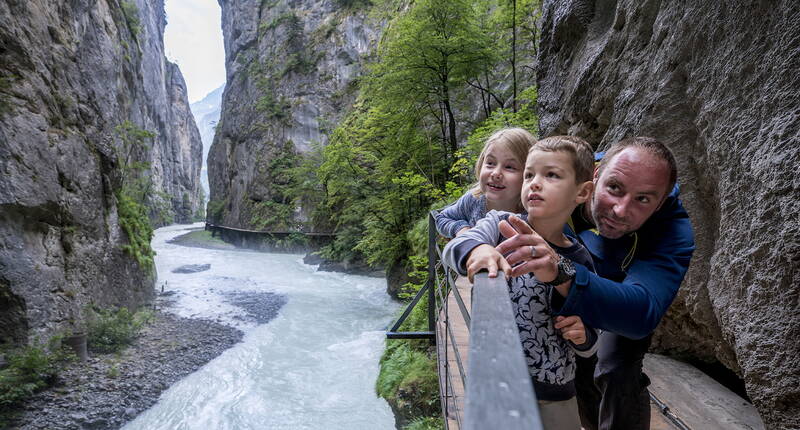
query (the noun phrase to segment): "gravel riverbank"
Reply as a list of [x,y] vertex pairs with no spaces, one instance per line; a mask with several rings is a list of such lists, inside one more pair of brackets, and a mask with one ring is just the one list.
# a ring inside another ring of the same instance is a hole
[[117,429],[154,404],[161,393],[171,385],[199,368],[241,340],[242,332],[234,328],[207,320],[181,318],[167,312],[157,311],[152,322],[145,327],[132,346],[117,354],[92,354],[86,363],[72,363],[60,374],[58,384],[37,394],[27,402],[11,424],[11,428],[26,429]]

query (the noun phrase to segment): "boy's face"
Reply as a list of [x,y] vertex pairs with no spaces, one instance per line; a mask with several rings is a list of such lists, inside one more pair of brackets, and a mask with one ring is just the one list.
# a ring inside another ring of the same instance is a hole
[[576,184],[572,155],[565,152],[551,152],[535,150],[529,153],[524,171],[521,197],[523,205],[527,211],[529,223],[533,220],[553,219],[559,222],[566,222],[569,216],[576,206],[588,199],[591,189],[591,182]]

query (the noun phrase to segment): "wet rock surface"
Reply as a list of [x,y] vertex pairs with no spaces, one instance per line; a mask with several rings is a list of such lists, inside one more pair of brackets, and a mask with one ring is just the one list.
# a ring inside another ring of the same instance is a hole
[[268,292],[257,292],[235,291],[223,293],[225,301],[244,310],[245,316],[235,318],[245,321],[254,322],[258,324],[263,324],[268,322],[277,316],[280,309],[287,303],[287,299],[285,295]]
[[185,274],[203,272],[211,269],[211,264],[190,264],[188,265],[184,265],[172,270],[172,273],[180,273]]
[[569,133],[584,137],[600,149],[627,136],[651,135],[665,142],[677,156],[682,199],[693,222],[697,247],[687,277],[652,342],[655,351],[722,363],[743,377],[748,392],[768,428],[800,428],[800,345],[798,339],[800,288],[800,181],[796,170],[800,164],[800,49],[800,12],[792,1],[715,2],[631,1],[598,2],[581,0],[565,2],[550,0],[543,3],[538,75],[541,136]]
[[72,363],[62,372],[56,385],[34,396],[11,422],[12,429],[117,429],[157,402],[159,395],[171,385],[199,368],[241,340],[242,332],[234,328],[209,320],[182,318],[159,310],[150,324],[146,326],[134,344],[119,354],[104,354],[92,353],[86,363]]

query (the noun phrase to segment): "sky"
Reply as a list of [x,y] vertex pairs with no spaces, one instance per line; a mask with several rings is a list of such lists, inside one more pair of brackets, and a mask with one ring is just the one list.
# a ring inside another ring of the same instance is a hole
[[166,56],[171,61],[178,64],[180,68],[187,85],[189,101],[191,103],[201,100],[204,96],[225,83],[224,49],[221,26],[221,10],[216,0],[165,0],[167,20],[164,38]]

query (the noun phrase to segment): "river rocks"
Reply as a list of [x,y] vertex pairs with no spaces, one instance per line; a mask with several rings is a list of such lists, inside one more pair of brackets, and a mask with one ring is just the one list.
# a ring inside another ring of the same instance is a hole
[[652,135],[666,142],[677,155],[683,199],[695,226],[697,250],[679,295],[655,335],[654,350],[720,361],[743,377],[748,393],[769,428],[800,428],[800,343],[796,342],[800,320],[797,311],[800,294],[800,188],[797,169],[800,164],[800,49],[800,13],[793,1],[756,2],[598,1],[577,0],[566,2],[552,0],[544,2],[538,76],[541,135],[568,133],[583,136],[600,148],[629,135]]
[[188,265],[181,266],[172,270],[172,273],[182,273],[186,274],[191,273],[196,273],[204,271],[210,270],[211,264],[190,264]]
[[126,123],[156,134],[131,150],[131,160],[150,164],[147,174],[152,180],[153,198],[148,202],[153,222],[162,223],[172,216],[183,221],[199,207],[199,184],[200,142],[186,103],[185,85],[176,66],[168,63],[164,57],[162,37],[165,21],[162,1],[141,0],[118,2],[79,0],[69,2],[0,0],[0,215],[0,344],[24,341],[35,336],[44,339],[58,332],[82,329],[84,307],[90,302],[102,307],[117,306],[138,307],[152,298],[155,274],[139,265],[123,248],[130,241],[121,227],[116,194],[123,179],[118,156],[127,134],[118,127]]
[[217,224],[254,230],[293,231],[308,219],[308,208],[288,206],[291,198],[281,194],[281,185],[286,185],[287,168],[293,164],[295,153],[308,153],[315,145],[327,143],[327,136],[354,100],[355,80],[362,72],[362,58],[373,52],[380,34],[380,23],[370,21],[363,6],[344,7],[341,2],[328,0],[272,1],[221,0],[226,57],[227,82],[224,94],[221,117],[208,159],[210,190],[209,219]]
[[257,324],[266,324],[278,315],[279,311],[287,302],[287,296],[270,292],[248,291],[235,291],[222,293],[225,298],[225,301],[244,310],[245,315],[236,319],[244,321],[253,322]]

